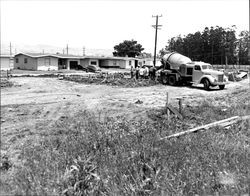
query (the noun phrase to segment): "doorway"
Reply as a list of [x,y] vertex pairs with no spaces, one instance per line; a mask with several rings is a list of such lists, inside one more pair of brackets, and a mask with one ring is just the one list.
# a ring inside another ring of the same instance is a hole
[[78,61],[71,61],[69,62],[70,68],[71,69],[78,69]]
[[138,60],[135,60],[135,69],[138,65]]

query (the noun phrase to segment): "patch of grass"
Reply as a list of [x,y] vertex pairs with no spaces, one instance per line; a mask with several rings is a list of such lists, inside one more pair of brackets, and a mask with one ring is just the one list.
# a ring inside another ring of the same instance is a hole
[[[7,172],[8,178],[0,181],[0,185],[7,191],[14,195],[127,195],[191,195],[226,194],[237,195],[249,193],[250,189],[250,132],[250,120],[242,121],[227,129],[215,127],[205,132],[200,132],[169,140],[159,140],[162,136],[185,130],[192,124],[196,126],[240,114],[245,115],[249,114],[249,102],[234,103],[228,102],[227,110],[222,111],[225,107],[214,106],[212,101],[206,100],[198,106],[184,108],[185,115],[183,122],[171,116],[171,122],[164,117],[164,111],[151,111],[147,116],[152,120],[142,119],[135,121],[127,121],[125,117],[110,118],[107,115],[100,119],[91,113],[85,111],[74,116],[68,116],[58,120],[50,130],[44,130],[41,137],[36,142],[32,140],[28,141],[21,147],[20,164],[13,163],[11,168]],[[242,92],[234,95],[233,99],[239,95],[242,96]]]
[[5,78],[1,78],[0,84],[1,82],[1,88],[12,87],[14,85],[13,82],[12,83],[9,79]]
[[[177,195],[212,194],[216,192],[240,194],[249,192],[249,177],[250,169],[249,165],[250,159],[249,135],[248,131],[250,127],[249,121],[243,122],[236,125],[228,130],[222,130],[218,128],[205,132],[194,134],[177,139],[159,142],[160,134],[159,127],[162,126],[162,133],[164,128],[164,121],[161,125],[142,120],[135,122],[129,122],[122,118],[107,118],[101,122],[88,112],[84,112],[74,117],[70,117],[63,121],[57,122],[51,130],[47,131],[47,135],[37,143],[33,141],[27,142],[22,148],[21,160],[22,164],[13,167],[10,172],[12,177],[9,183],[13,194],[24,195],[58,195],[63,193],[67,195],[162,195],[172,194]],[[175,126],[171,124],[163,131],[170,132]]]

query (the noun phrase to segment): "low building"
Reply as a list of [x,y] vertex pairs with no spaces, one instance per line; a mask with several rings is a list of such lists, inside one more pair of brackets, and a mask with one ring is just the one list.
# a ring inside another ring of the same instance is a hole
[[[139,60],[139,65],[141,66],[145,66],[143,65],[148,66],[149,66],[149,67],[154,65],[154,59],[152,58],[143,58]],[[160,67],[161,65],[161,60],[160,59],[156,59],[156,67]]]
[[132,65],[133,68],[134,67],[138,66],[138,59],[129,57],[108,57],[106,58],[101,60],[100,63],[100,67],[111,67],[125,69],[130,69]]
[[29,53],[19,53],[15,55],[14,60],[14,67],[15,69],[34,70],[49,70],[68,69],[77,69],[78,65],[80,65],[80,56],[69,55],[57,54],[49,54]]
[[138,66],[138,59],[134,58],[126,57],[120,57],[86,56],[80,56],[60,54],[49,54],[29,53],[17,53],[14,58],[14,69],[37,70],[45,70],[74,69],[87,68],[88,65],[94,65],[101,68],[115,68],[128,69]]
[[1,70],[10,70],[14,68],[13,58],[14,59],[13,57],[14,56],[1,54],[0,57],[0,64]]

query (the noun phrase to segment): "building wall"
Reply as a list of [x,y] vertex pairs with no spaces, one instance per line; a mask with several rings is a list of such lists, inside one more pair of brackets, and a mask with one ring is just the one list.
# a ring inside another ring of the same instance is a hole
[[[142,62],[142,65],[153,66],[153,59],[140,59],[140,62]],[[156,59],[156,65],[157,67],[161,66],[161,61],[158,59]]]
[[83,68],[87,68],[87,67],[89,64],[89,59],[82,59],[80,60],[80,64]]
[[46,71],[51,70],[58,70],[58,58],[54,57],[41,57],[37,59],[37,70],[44,70]]
[[[18,69],[31,70],[37,70],[37,60],[38,59],[34,58],[24,55],[17,55],[16,57],[15,55],[14,62],[14,69]],[[27,58],[27,63],[24,63],[24,59]],[[18,59],[18,63],[17,64],[16,59]]]
[[124,60],[114,59],[104,59],[102,60],[101,61],[101,65],[99,66],[104,67],[111,67],[109,68],[113,67],[120,68],[125,68],[126,64],[125,66],[125,62]]
[[109,61],[107,60],[100,60],[100,67],[109,67]]
[[81,59],[80,61],[80,65],[85,68],[89,65],[91,65],[91,62],[95,62],[97,67],[101,66],[100,65],[100,64],[98,59]]
[[13,69],[13,59],[12,59],[9,57],[0,57],[1,60],[0,61],[1,70],[8,70]]
[[135,67],[135,60],[133,59],[129,59],[125,60],[126,64],[125,62],[125,67],[123,67],[121,68],[127,69],[131,69],[131,65],[134,69]]

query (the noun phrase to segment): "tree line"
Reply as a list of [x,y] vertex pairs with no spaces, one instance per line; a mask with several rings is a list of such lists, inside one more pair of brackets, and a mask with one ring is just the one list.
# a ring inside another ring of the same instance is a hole
[[[250,44],[249,35],[250,37],[249,31],[241,31],[239,35],[236,35],[236,25],[229,28],[225,28],[217,26],[215,27],[205,28],[202,32],[198,31],[184,36],[179,35],[170,39],[165,47],[159,51],[159,56],[163,56],[165,53],[174,51],[186,56],[190,58],[194,61],[203,61],[212,64],[241,64],[243,65],[250,64],[250,55],[249,50]],[[141,52],[145,49],[137,41],[133,40],[125,40],[121,43],[114,46],[113,56],[144,57],[152,57],[151,53]]]
[[202,61],[213,64],[240,64],[245,65],[250,63],[248,54],[249,50],[248,44],[249,38],[249,31],[241,31],[237,37],[236,34],[236,25],[229,28],[224,28],[217,26],[215,27],[205,28],[202,32],[198,31],[184,36],[179,35],[170,39],[165,47],[160,52],[160,56],[164,55],[165,53],[170,51],[174,51],[189,57],[194,61]]

